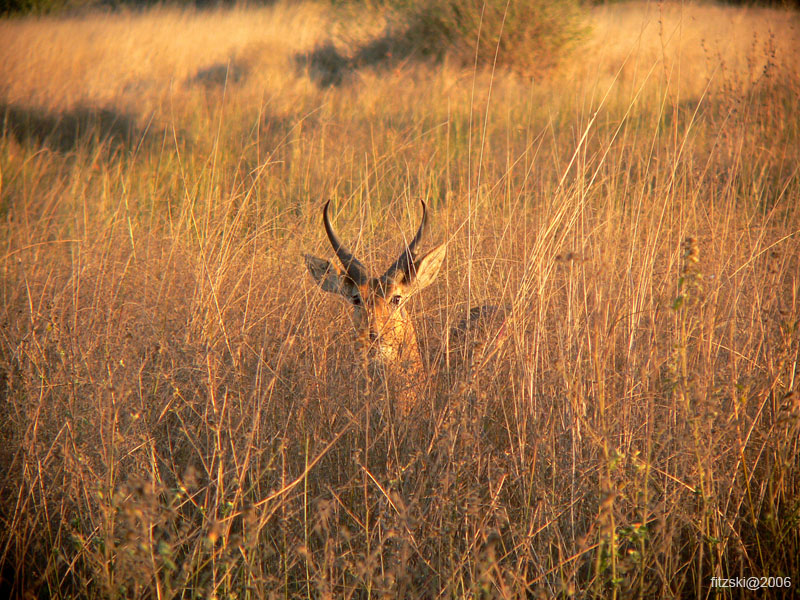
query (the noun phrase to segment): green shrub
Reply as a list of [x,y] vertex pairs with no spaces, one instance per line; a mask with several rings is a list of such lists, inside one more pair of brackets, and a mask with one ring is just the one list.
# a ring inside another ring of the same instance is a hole
[[490,65],[496,62],[508,66],[527,74],[541,74],[557,64],[569,49],[586,31],[581,6],[576,0],[407,0],[400,5],[400,13],[408,27],[409,41],[422,53],[438,56],[448,52],[468,64],[475,60],[480,65]]
[[37,14],[44,14],[58,11],[63,9],[66,4],[66,0],[0,0],[0,14],[4,15],[9,14],[26,14],[30,13]]
[[152,5],[161,4],[177,6],[201,6],[233,4],[233,1],[221,0],[0,0],[0,15],[20,15],[33,14],[37,15],[52,14],[75,14],[98,10],[111,10],[124,7],[136,9],[141,9]]

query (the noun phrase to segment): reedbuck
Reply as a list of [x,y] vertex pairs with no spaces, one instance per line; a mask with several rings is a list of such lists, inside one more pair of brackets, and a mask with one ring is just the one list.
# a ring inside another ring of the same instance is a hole
[[[304,258],[311,276],[324,291],[340,295],[353,307],[357,346],[367,374],[370,354],[382,365],[384,375],[402,390],[398,397],[398,407],[401,414],[406,414],[418,403],[420,389],[428,374],[420,352],[416,332],[406,307],[408,298],[431,283],[438,276],[446,251],[446,244],[441,244],[418,257],[417,248],[424,234],[427,218],[426,204],[422,202],[422,219],[414,238],[407,244],[396,261],[379,277],[371,277],[365,267],[339,239],[332,227],[328,214],[329,200],[323,208],[323,224],[329,240],[343,268],[336,266],[329,261],[306,254]],[[470,317],[453,330],[451,340],[464,347],[466,343],[466,333],[479,322],[484,323],[501,312],[494,307],[485,306],[470,310]],[[504,332],[504,325],[494,337],[496,343]]]

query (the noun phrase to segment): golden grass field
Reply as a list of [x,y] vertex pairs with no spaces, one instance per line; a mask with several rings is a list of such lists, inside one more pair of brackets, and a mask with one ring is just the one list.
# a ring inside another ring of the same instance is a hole
[[[791,598],[800,590],[800,62],[800,16],[788,10],[685,3],[619,3],[590,9],[589,32],[553,72],[535,77],[400,54],[372,60],[362,50],[384,31],[389,16],[375,9],[365,15],[321,4],[280,2],[270,7],[199,11],[170,9],[0,20],[0,403],[0,590],[25,598],[374,598],[751,598],[752,591],[712,586],[712,577],[790,577],[760,597]],[[397,417],[395,390],[366,386],[354,355],[352,324],[344,303],[318,289],[305,270],[302,253],[334,257],[321,225],[322,204],[331,198],[339,233],[376,272],[392,261],[420,218],[419,199],[428,201],[431,225],[425,247],[448,241],[445,270],[411,307],[423,347],[432,354],[472,305],[509,305],[509,336],[472,377],[456,372],[421,381],[423,401],[409,417]]]

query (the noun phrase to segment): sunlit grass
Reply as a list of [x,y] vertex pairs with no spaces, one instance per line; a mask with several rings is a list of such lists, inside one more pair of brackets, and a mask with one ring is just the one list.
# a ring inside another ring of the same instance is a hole
[[[0,353],[1,577],[10,590],[57,597],[287,596],[504,597],[690,597],[708,594],[712,576],[797,576],[799,549],[798,397],[800,237],[798,17],[796,12],[719,6],[615,4],[591,12],[591,35],[559,70],[542,79],[406,58],[358,65],[347,59],[384,30],[385,14],[358,21],[324,4],[204,11],[173,11],[0,21],[0,89],[4,120],[0,148]],[[471,305],[510,305],[510,336],[475,378],[451,372],[429,381],[423,404],[408,420],[395,418],[392,392],[365,391],[352,345],[352,324],[342,303],[319,291],[304,269],[303,252],[333,258],[320,222],[322,201],[334,199],[338,232],[376,272],[387,267],[417,223],[420,197],[431,207],[428,245],[449,241],[444,274],[413,303],[424,351],[432,355]]]

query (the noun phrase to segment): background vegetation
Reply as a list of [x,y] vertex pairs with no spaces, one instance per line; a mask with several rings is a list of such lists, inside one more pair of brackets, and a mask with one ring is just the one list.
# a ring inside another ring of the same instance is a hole
[[[465,67],[456,48],[433,61],[385,42],[395,17],[377,8],[355,20],[330,5],[279,3],[270,7],[203,11],[156,8],[138,13],[0,20],[0,296],[0,586],[8,594],[60,598],[274,597],[748,597],[743,589],[711,589],[711,577],[791,576],[791,589],[771,589],[771,597],[791,597],[800,582],[800,396],[797,392],[800,300],[800,83],[797,12],[767,9],[621,3],[592,9],[584,38],[543,76],[515,68]],[[350,318],[339,301],[319,291],[305,272],[301,253],[332,256],[320,224],[322,201],[333,197],[338,231],[376,271],[391,261],[418,219],[420,197],[431,207],[430,244],[449,241],[445,273],[418,298],[412,310],[427,351],[435,354],[449,327],[479,303],[511,305],[510,337],[472,377],[458,372],[422,381],[424,404],[406,420],[393,415],[394,391],[366,388],[354,365]]]
[[511,2],[504,0],[451,0],[444,2],[429,0],[408,0],[398,3],[397,17],[401,23],[396,34],[411,48],[422,54],[441,57],[445,52],[452,58],[457,58],[466,66],[487,66],[502,65],[530,75],[539,75],[547,71],[563,58],[570,45],[574,45],[584,31],[579,3],[574,0]]

